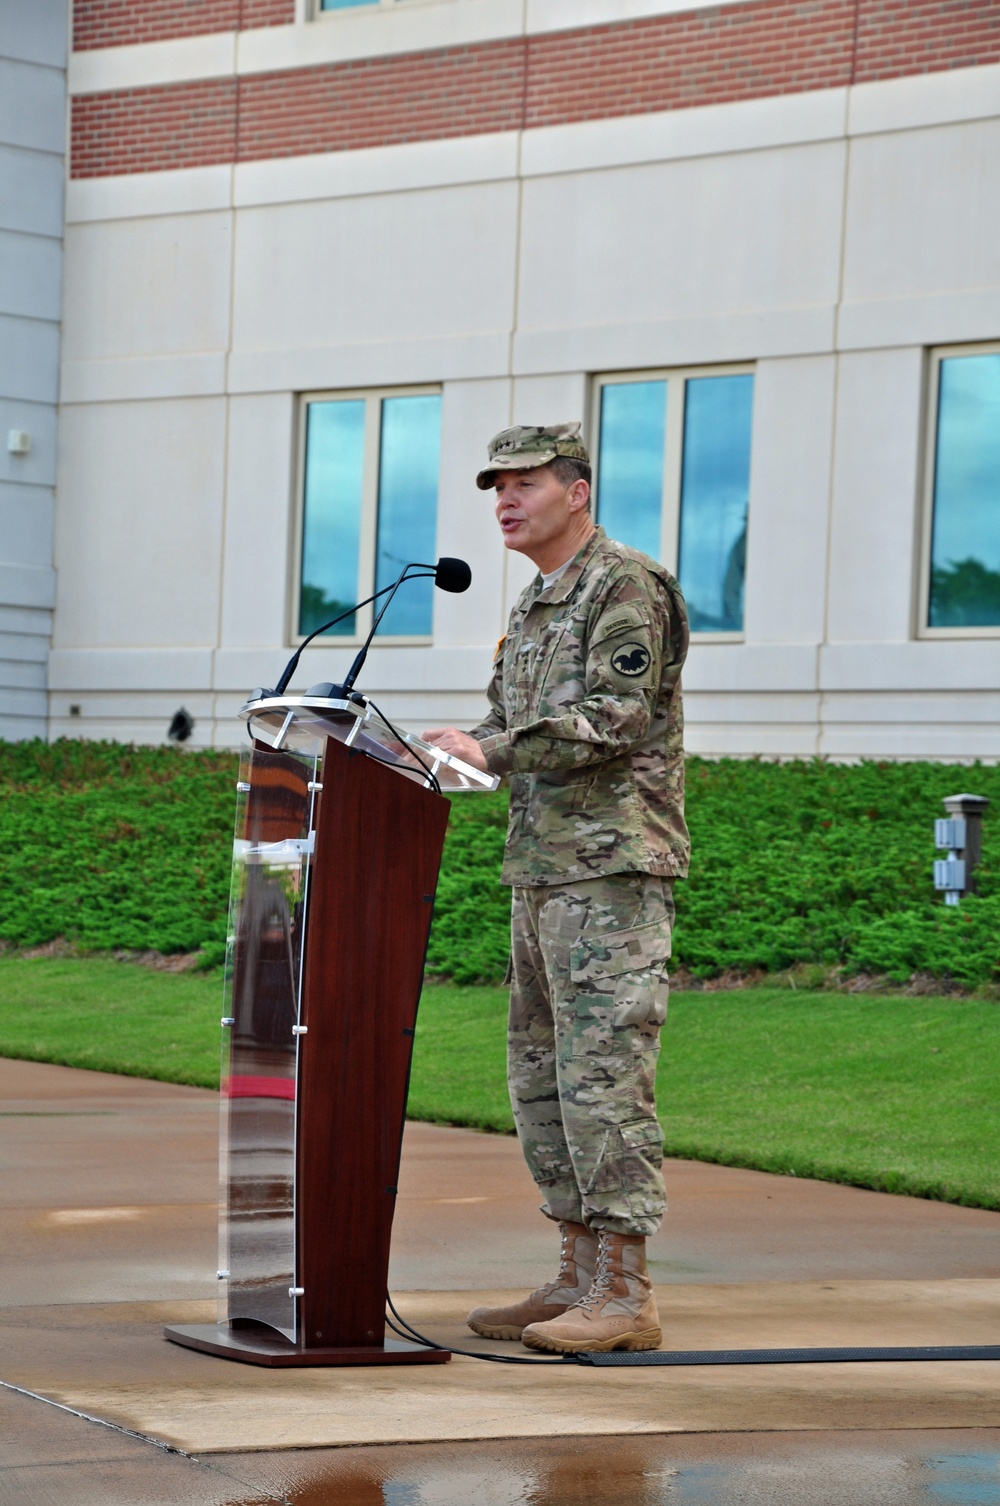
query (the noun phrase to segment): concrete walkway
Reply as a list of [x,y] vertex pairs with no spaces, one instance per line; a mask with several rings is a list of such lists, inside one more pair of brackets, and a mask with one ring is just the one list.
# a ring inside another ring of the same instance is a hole
[[[1000,1500],[1000,1363],[702,1368],[613,1372],[483,1365],[467,1359],[416,1370],[266,1372],[168,1346],[159,1336],[163,1322],[214,1318],[217,1099],[203,1091],[30,1063],[0,1062],[3,1179],[0,1210],[0,1503],[290,1502],[556,1506],[569,1501],[770,1506],[907,1506]],[[1000,1215],[690,1162],[667,1165],[672,1214],[652,1250],[667,1346],[690,1348],[830,1344],[1000,1342]],[[513,1140],[413,1124],[407,1129],[391,1278],[402,1312],[443,1341],[478,1347],[462,1320],[479,1295],[531,1286],[548,1275],[555,1247]]]

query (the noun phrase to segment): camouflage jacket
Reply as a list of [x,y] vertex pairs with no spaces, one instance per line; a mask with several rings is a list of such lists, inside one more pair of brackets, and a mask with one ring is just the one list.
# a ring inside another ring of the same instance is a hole
[[690,843],[684,818],[681,671],[690,638],[685,606],[677,581],[653,559],[613,541],[599,527],[558,580],[546,590],[540,575],[521,593],[498,651],[488,695],[491,713],[471,734],[481,742],[489,771],[510,779],[510,816],[502,881],[517,886],[543,885],[634,871],[669,876],[686,874]]

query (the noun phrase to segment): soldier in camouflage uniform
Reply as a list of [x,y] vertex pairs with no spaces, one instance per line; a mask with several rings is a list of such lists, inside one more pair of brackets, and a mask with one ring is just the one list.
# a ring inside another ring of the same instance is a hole
[[556,1280],[509,1308],[477,1309],[468,1320],[475,1331],[555,1351],[657,1347],[662,1338],[644,1256],[645,1237],[657,1230],[665,1208],[661,1133],[655,1112],[654,1087],[660,1028],[666,1016],[674,879],[686,872],[689,847],[684,817],[680,674],[689,641],[686,613],[678,583],[657,561],[610,540],[590,519],[588,459],[578,424],[506,430],[492,440],[479,487],[496,487],[498,516],[507,547],[527,554],[541,570],[517,602],[498,650],[488,694],[490,715],[468,735],[449,728],[425,734],[439,745],[510,781],[510,818],[502,879],[513,887],[508,1076],[518,1135],[548,1216],[562,1225],[563,1257]]

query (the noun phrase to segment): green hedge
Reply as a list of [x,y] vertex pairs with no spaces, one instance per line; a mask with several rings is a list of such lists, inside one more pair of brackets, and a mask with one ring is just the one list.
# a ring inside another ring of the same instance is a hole
[[[687,765],[687,807],[693,846],[691,877],[676,886],[677,917],[673,963],[706,980],[728,971],[774,973],[802,964],[882,975],[899,984],[919,973],[973,988],[1000,980],[1000,769],[922,763],[839,765],[822,762],[710,761],[694,758]],[[429,961],[434,972],[463,983],[499,978],[507,957],[507,894],[495,888],[505,825],[503,798],[456,800]],[[933,818],[944,814],[941,798],[966,789],[992,800],[984,826],[984,859],[978,871],[979,893],[950,910],[933,890]]]
[[[674,962],[705,979],[728,971],[773,973],[804,963],[887,976],[896,983],[920,973],[972,987],[1000,982],[1000,772],[997,767],[878,763],[856,765],[691,759],[688,768],[688,811],[695,853],[691,878],[678,886]],[[219,960],[224,943],[236,759],[232,754],[62,741],[0,745],[0,940],[27,949],[63,936],[82,951],[201,952],[206,963]],[[429,955],[429,970],[462,983],[499,979],[506,963],[509,895],[497,882],[505,828],[505,796],[455,798]],[[932,820],[942,814],[941,797],[964,789],[990,797],[978,894],[951,911],[934,895]]]
[[[1000,770],[996,766],[869,762],[854,766],[822,762],[691,761],[688,771],[688,809],[695,857],[690,881],[676,887],[678,915],[675,959],[704,978],[727,968],[775,972],[804,962],[879,974],[901,983],[917,972],[971,986],[1000,981]],[[977,873],[979,893],[950,910],[933,890],[933,819],[943,815],[942,797],[963,791],[986,795],[992,803],[984,822],[984,860]]]
[[62,740],[49,744],[40,742],[0,743],[0,939],[28,949],[63,936],[83,951],[128,950],[176,953],[203,950],[208,962],[224,956],[237,760],[231,753],[183,753],[173,748],[136,748],[110,743]]

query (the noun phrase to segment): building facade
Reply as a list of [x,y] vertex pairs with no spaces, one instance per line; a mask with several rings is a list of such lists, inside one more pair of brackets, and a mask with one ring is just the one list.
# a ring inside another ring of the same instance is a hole
[[[49,675],[49,733],[160,741],[179,704],[195,717],[194,743],[236,742],[235,712],[250,686],[271,684],[304,632],[387,583],[407,559],[465,556],[475,577],[466,595],[399,593],[359,684],[408,727],[478,720],[495,643],[532,567],[503,553],[488,497],[474,488],[489,436],[506,425],[582,419],[595,458],[598,520],[679,571],[696,628],[685,681],[689,749],[711,755],[996,758],[1000,694],[1000,2],[992,0],[380,0],[161,0],[75,0],[55,555],[58,583]],[[306,652],[297,685],[341,677],[369,620],[364,608]]]
[[45,737],[47,726],[46,670],[56,578],[52,567],[53,491],[55,481],[66,116],[67,9],[65,0],[34,0],[31,5],[0,2],[0,738]]

